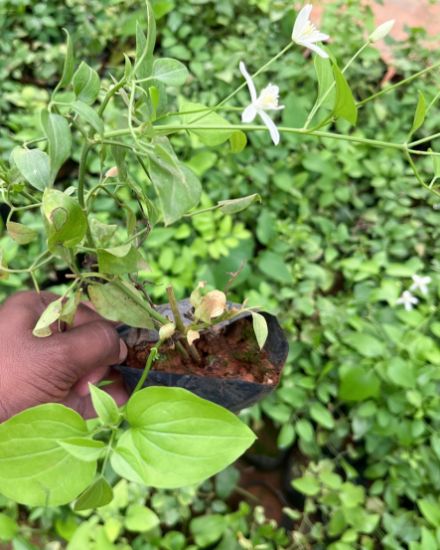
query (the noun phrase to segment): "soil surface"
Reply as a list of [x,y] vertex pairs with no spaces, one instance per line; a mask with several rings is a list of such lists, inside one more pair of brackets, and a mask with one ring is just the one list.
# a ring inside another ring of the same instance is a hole
[[[172,341],[161,345],[159,359],[153,364],[153,370],[164,372],[241,380],[260,384],[277,385],[280,375],[280,370],[271,363],[265,351],[259,349],[253,332],[252,323],[246,318],[232,323],[220,330],[211,329],[201,333],[201,337],[193,343],[201,357],[201,363],[197,364],[194,360],[182,356]],[[141,341],[132,346],[128,345],[128,355],[126,363],[131,368],[144,369],[149,352],[154,343]]]

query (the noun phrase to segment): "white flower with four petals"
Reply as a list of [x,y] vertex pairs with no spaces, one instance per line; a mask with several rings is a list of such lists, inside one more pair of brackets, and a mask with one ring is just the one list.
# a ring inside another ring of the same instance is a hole
[[423,295],[427,295],[428,293],[428,286],[431,282],[431,277],[427,276],[420,276],[416,274],[412,276],[413,283],[410,288],[411,291],[420,291]]
[[329,58],[328,54],[320,47],[315,43],[319,42],[329,40],[329,35],[320,32],[310,20],[310,16],[313,6],[310,4],[306,4],[300,11],[295,21],[292,33],[292,40],[296,43],[305,47],[315,52],[323,58]]
[[258,96],[254,83],[251,76],[246,69],[244,62],[240,62],[239,67],[241,73],[245,79],[248,87],[251,99],[251,103],[246,107],[242,114],[242,122],[249,123],[253,121],[258,114],[268,129],[273,142],[276,146],[280,140],[280,134],[275,124],[266,111],[275,111],[283,109],[285,105],[279,105],[279,87],[271,83],[262,90]]
[[412,310],[414,305],[415,305],[420,301],[409,291],[407,290],[402,293],[402,295],[397,299],[396,304],[399,305],[403,305],[406,311],[408,311]]

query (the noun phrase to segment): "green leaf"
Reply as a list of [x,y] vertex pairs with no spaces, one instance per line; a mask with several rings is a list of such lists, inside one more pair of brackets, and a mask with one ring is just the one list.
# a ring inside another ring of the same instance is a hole
[[372,369],[368,370],[359,366],[354,366],[344,370],[343,374],[341,374],[341,380],[339,392],[340,399],[347,401],[361,401],[371,397],[377,397],[380,389],[380,382]]
[[10,517],[4,513],[0,513],[0,541],[9,541],[13,539],[18,532],[19,528],[16,522]]
[[196,175],[186,166],[178,160],[167,138],[163,137],[159,137],[153,140],[154,152],[149,154],[150,163],[149,170],[149,175],[158,196],[161,209],[165,224],[168,225],[178,220],[186,213],[198,204],[201,193],[201,185]]
[[266,342],[268,335],[268,328],[266,320],[264,316],[259,313],[253,311],[251,312],[254,332],[259,348],[262,349]]
[[95,241],[99,247],[106,248],[104,247],[108,246],[115,234],[118,228],[117,224],[105,224],[99,221],[98,219],[91,217],[89,221],[91,231]]
[[227,528],[228,524],[225,516],[218,514],[208,514],[206,515],[192,519],[190,525],[190,530],[198,547],[203,548],[210,546],[217,542],[223,535]]
[[97,251],[99,270],[101,273],[114,274],[118,275],[128,273],[135,273],[138,269],[138,265],[141,258],[136,248],[129,244],[119,246],[100,250]]
[[277,446],[281,449],[285,449],[289,447],[294,443],[296,435],[294,425],[290,424],[284,424],[281,429],[278,436],[277,441]]
[[49,184],[53,183],[60,168],[69,157],[71,153],[71,147],[72,143],[71,132],[67,120],[60,115],[48,112],[47,110],[43,110],[41,114],[41,120],[43,131],[48,141],[48,151],[50,162],[50,175]]
[[9,235],[13,240],[22,245],[27,244],[33,241],[38,235],[37,231],[19,223],[8,221],[6,226]]
[[[156,24],[153,10],[150,1],[146,0],[145,5],[146,9],[147,27],[147,37],[144,33],[141,28],[139,23],[136,24],[136,47],[135,70],[136,76],[140,79],[146,78],[151,76],[153,68],[153,56],[156,40]],[[143,87],[147,88],[147,83],[144,83]]]
[[345,343],[354,349],[360,354],[365,357],[382,357],[385,352],[385,347],[383,342],[372,336],[368,334],[362,333],[357,333],[353,332],[346,335],[343,339]]
[[114,470],[119,474],[135,481],[141,480],[149,486],[161,488],[175,488],[197,483],[217,473],[239,457],[253,442],[255,437],[251,430],[232,413],[181,388],[150,387],[139,391],[132,396],[126,405],[126,417],[131,427],[122,436],[111,459]]
[[91,125],[94,130],[99,134],[102,134],[104,131],[104,125],[103,121],[95,110],[87,104],[82,101],[76,101],[71,104],[71,108],[83,119],[83,121]]
[[87,230],[87,220],[83,211],[75,199],[58,190],[52,189],[46,189],[43,195],[42,207],[48,240],[48,245],[50,250],[54,251],[58,245],[62,245],[68,248],[72,248],[81,242],[85,235]]
[[96,99],[99,93],[101,84],[98,73],[86,63],[83,60],[73,76],[73,86],[76,97],[80,101],[87,104],[92,104]]
[[95,509],[109,504],[113,499],[113,491],[106,479],[100,476],[82,493],[76,501],[73,508],[76,511]]
[[42,192],[47,186],[51,184],[50,162],[49,157],[46,153],[38,149],[25,149],[17,147],[12,151],[11,158],[22,176],[30,185]]
[[247,144],[247,136],[243,131],[239,130],[234,130],[229,138],[230,146],[230,150],[232,154],[237,154],[244,150]]
[[255,202],[262,202],[261,196],[258,194],[254,194],[247,196],[236,199],[223,200],[218,202],[221,211],[225,214],[235,214],[244,210],[248,207]]
[[282,257],[271,251],[267,250],[260,254],[258,261],[258,266],[261,271],[270,278],[282,284],[291,284],[293,279],[291,274],[287,266]]
[[100,458],[101,458],[106,447],[104,442],[87,438],[72,438],[57,442],[68,452],[68,453],[79,460],[87,462],[95,462]]
[[91,384],[89,384],[89,388],[93,406],[100,420],[103,425],[114,425],[118,423],[120,418],[120,413],[117,405],[112,396],[111,396],[106,392]]
[[134,532],[146,532],[151,530],[158,526],[160,522],[159,517],[148,507],[138,504],[133,504],[128,507],[125,513],[125,519],[124,523],[127,530]]
[[166,85],[178,87],[185,83],[189,74],[187,68],[181,62],[171,58],[161,58],[154,61],[152,75],[154,79],[161,82]]
[[303,494],[310,496],[314,496],[318,494],[320,490],[320,484],[317,478],[307,475],[303,476],[303,477],[296,479],[292,481],[292,486],[297,490]]
[[51,324],[57,321],[60,317],[61,312],[62,308],[62,299],[60,298],[50,303],[43,312],[40,317],[35,327],[32,332],[34,336],[39,337],[46,337],[51,335],[52,333],[51,329],[49,328]]
[[418,100],[412,126],[409,135],[411,135],[417,131],[423,124],[426,116],[426,101],[423,92],[419,90],[418,95]]
[[[188,129],[191,133],[197,136],[203,144],[210,146],[216,146],[221,144],[228,140],[233,134],[234,130],[228,129],[229,122],[214,111],[205,110],[207,111],[188,114],[179,114],[180,121],[186,126],[197,125],[219,127],[218,129],[210,130],[206,130]],[[207,108],[205,105],[188,101],[185,99],[180,99],[179,113],[195,111],[200,111]]]
[[332,429],[336,426],[333,418],[330,412],[320,403],[316,402],[311,404],[310,409],[310,416],[319,424],[324,427],[328,429]]
[[0,424],[0,493],[15,501],[30,506],[56,506],[68,503],[78,496],[93,480],[96,470],[96,463],[79,461],[60,446],[59,442],[74,437],[86,437],[88,433],[86,424],[79,414],[70,409],[58,404],[45,404],[27,410]]
[[333,64],[333,73],[336,87],[335,98],[335,103],[333,111],[333,115],[337,118],[343,118],[355,126],[357,119],[357,107],[351,90],[346,80],[344,75],[336,64]]
[[[439,178],[440,178],[440,156],[434,155],[431,156],[432,159],[434,175],[436,179]],[[431,148],[430,150],[429,148],[429,152],[432,152]]]
[[127,290],[129,294],[113,283],[108,283],[104,285],[93,284],[88,286],[88,294],[94,306],[101,315],[107,319],[124,323],[133,327],[153,329],[154,327],[151,317],[130,295],[135,295],[139,301],[145,300],[140,293],[130,284],[125,282],[121,283]]
[[66,53],[64,63],[62,76],[57,88],[66,87],[70,84],[73,75],[74,69],[74,62],[75,64],[74,56],[73,43],[71,39],[70,35],[67,29],[63,28],[63,32],[65,33],[67,38],[66,49]]
[[440,527],[440,502],[432,500],[428,498],[424,498],[426,499],[421,499],[416,502],[418,506],[423,515],[429,523],[435,527]]
[[[319,103],[322,101],[322,106],[332,109],[334,108],[336,96],[335,79],[332,68],[332,64],[329,59],[325,59],[320,56],[314,56],[314,65],[318,83],[318,94],[316,102]],[[332,88],[330,92],[330,88]],[[325,99],[323,99],[325,95]]]

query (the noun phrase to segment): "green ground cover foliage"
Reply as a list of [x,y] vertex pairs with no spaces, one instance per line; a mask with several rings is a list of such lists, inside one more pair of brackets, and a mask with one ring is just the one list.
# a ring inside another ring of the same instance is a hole
[[[290,498],[284,529],[265,519],[262,511],[242,503],[238,509],[226,503],[237,481],[236,470],[230,469],[200,487],[177,491],[150,491],[120,481],[116,500],[95,514],[75,514],[66,508],[31,511],[28,521],[23,523],[24,511],[5,499],[0,500],[0,540],[13,540],[16,549],[41,547],[31,533],[39,530],[42,541],[64,540],[70,550],[120,548],[180,550],[186,548],[309,548],[339,550],[358,548],[433,550],[440,547],[440,321],[437,314],[440,286],[439,263],[440,201],[419,184],[399,151],[374,149],[341,141],[326,141],[325,150],[317,139],[283,135],[279,147],[269,146],[268,134],[250,134],[252,145],[238,154],[223,153],[228,144],[210,148],[201,144],[185,161],[203,179],[203,207],[221,200],[259,193],[264,201],[233,217],[214,210],[152,233],[146,253],[150,268],[141,273],[157,302],[165,301],[165,284],[171,281],[181,298],[189,293],[198,279],[223,289],[231,272],[241,271],[232,284],[232,300],[248,297],[251,304],[260,305],[279,315],[291,343],[291,355],[278,391],[243,416],[257,429],[270,422],[276,426],[279,451],[289,449],[291,458],[289,474]],[[49,99],[48,89],[57,83],[66,40],[61,27],[69,28],[76,46],[102,75],[122,65],[118,52],[130,46],[139,7],[135,0],[77,0],[38,2],[27,0],[0,0],[2,39],[0,45],[0,111],[3,124],[10,130],[0,136],[0,156],[17,140],[36,138],[36,113]],[[153,3],[159,20],[160,53],[184,61],[194,76],[183,89],[186,100],[195,97],[209,105],[224,97],[239,80],[238,62],[244,59],[249,67],[258,67],[289,41],[294,16],[290,2],[261,0],[178,1],[160,0]],[[428,75],[359,109],[361,136],[403,142],[412,124],[418,90],[430,101],[438,91],[438,78]],[[314,100],[316,84],[312,65],[297,48],[271,67],[270,78],[280,86],[283,123],[301,127]],[[363,44],[363,28],[373,26],[371,13],[356,1],[335,0],[328,8],[322,27],[331,35],[341,62]],[[377,50],[369,47],[349,70],[349,80],[358,101],[377,91],[387,69]],[[424,30],[413,29],[407,42],[393,45],[399,80],[439,60],[438,53],[424,47]],[[428,293],[413,311],[407,312],[395,302],[416,273],[433,277]],[[9,238],[0,225],[0,244],[9,265],[27,266],[39,243],[22,247]],[[0,298],[32,284],[25,276],[15,275],[0,283]],[[440,116],[434,108],[417,137],[434,133],[439,126]],[[41,285],[61,288],[56,272],[40,273]],[[118,214],[108,210],[112,202],[100,199],[101,221],[109,221]],[[175,138],[174,143],[184,156],[189,138],[196,141],[194,135]],[[39,231],[39,222],[29,214],[27,224]],[[65,178],[75,177],[75,166],[66,166]],[[236,104],[245,105],[248,98],[243,90]]]

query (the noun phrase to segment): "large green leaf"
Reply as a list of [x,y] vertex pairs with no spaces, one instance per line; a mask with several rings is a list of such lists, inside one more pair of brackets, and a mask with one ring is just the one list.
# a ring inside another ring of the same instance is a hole
[[85,421],[74,411],[58,404],[45,404],[25,411],[13,417],[0,425],[0,492],[15,501],[30,506],[56,506],[70,502],[80,494],[93,480],[96,470],[96,462],[86,462],[76,459],[59,444],[60,441],[78,437],[85,437],[88,433]]
[[165,224],[168,225],[178,220],[186,213],[198,204],[201,193],[201,185],[196,175],[185,165],[179,161],[174,152],[169,141],[166,137],[157,137],[153,142],[154,152],[149,154],[150,164],[149,169],[149,173],[151,180],[158,195],[161,209]]
[[[210,146],[215,146],[223,143],[229,139],[235,130],[228,129],[229,123],[227,120],[214,111],[209,111],[205,105],[188,101],[185,99],[180,99],[179,116],[181,123],[188,127],[189,131],[197,136],[203,144]],[[194,129],[190,129],[192,125],[212,126],[217,127],[212,130]],[[191,114],[182,114],[186,112]]]
[[44,152],[38,149],[26,149],[18,147],[12,151],[11,158],[21,174],[28,183],[38,190],[42,191],[52,182],[49,156]]
[[136,481],[142,480],[146,484],[153,487],[174,488],[197,483],[217,473],[239,457],[252,443],[255,437],[251,430],[232,413],[183,389],[173,388],[151,387],[142,390],[133,395],[127,404],[126,417],[131,427],[121,436],[112,459],[112,466],[118,474]]
[[58,245],[62,245],[66,247],[73,247],[79,243],[85,236],[87,229],[87,220],[83,211],[76,200],[62,192],[54,189],[46,189],[43,196],[42,209],[45,219],[45,223],[48,240],[48,245],[51,250],[55,250]]
[[48,151],[50,162],[50,183],[53,183],[59,170],[64,163],[70,156],[72,143],[71,132],[67,120],[60,115],[48,112],[47,110],[43,110],[41,114],[41,121],[43,130],[48,142]]
[[337,118],[342,118],[355,125],[357,121],[357,107],[351,90],[346,80],[344,75],[337,65],[333,63],[333,72],[336,88],[336,94],[333,115]]
[[108,283],[104,285],[93,284],[88,286],[88,294],[94,306],[101,315],[109,320],[123,322],[133,327],[144,328],[153,328],[153,323],[151,317],[137,302],[145,300],[140,293],[130,284],[123,282],[120,287],[113,283]]
[[71,104],[72,109],[79,115],[84,122],[89,124],[97,133],[102,134],[104,130],[104,125],[103,121],[95,110],[87,104],[82,101],[76,101]]

